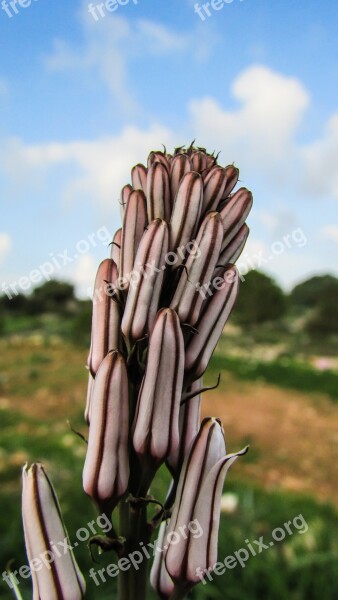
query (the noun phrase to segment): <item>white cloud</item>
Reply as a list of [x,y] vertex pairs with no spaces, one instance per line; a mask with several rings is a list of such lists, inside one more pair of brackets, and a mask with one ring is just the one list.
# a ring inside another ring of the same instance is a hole
[[338,243],[338,226],[334,225],[328,225],[322,228],[320,233],[322,238],[331,241]]
[[89,291],[93,288],[95,277],[97,270],[98,266],[98,262],[91,254],[87,254],[78,258],[73,269],[72,269],[70,274],[71,278],[75,285],[79,296],[85,298],[92,297]]
[[309,103],[309,96],[301,82],[295,78],[285,76],[275,72],[266,66],[254,65],[241,72],[231,86],[232,94],[240,104],[240,108],[230,111],[226,110],[213,97],[190,101],[190,111],[193,123],[198,139],[204,140],[212,147],[218,147],[221,139],[222,143],[222,155],[226,161],[239,160],[252,173],[252,169],[258,169],[263,173],[272,175],[274,180],[283,181],[286,175],[281,166],[290,162],[297,149],[294,138],[296,130]]
[[[128,20],[122,16],[107,13],[105,17],[96,21],[88,14],[88,2],[85,0],[80,13],[84,37],[81,49],[75,48],[63,39],[54,39],[52,52],[45,58],[45,66],[51,71],[89,71],[93,77],[98,76],[104,83],[112,96],[119,105],[119,109],[130,115],[140,109],[133,89],[133,85],[128,75],[130,64],[133,60],[142,58],[147,59],[167,55],[171,57],[173,53],[185,53],[197,60],[204,60],[209,54],[217,40],[217,36],[209,36],[205,28],[196,35],[195,29],[179,33],[160,23],[145,19]],[[143,68],[146,70],[147,66],[145,61]]]
[[114,205],[117,212],[118,208],[117,199],[122,186],[130,181],[130,172],[131,166],[142,160],[146,161],[147,155],[151,149],[158,148],[160,143],[167,144],[169,148],[175,141],[170,131],[163,127],[155,125],[147,130],[129,126],[124,129],[120,134],[92,141],[77,141],[66,143],[54,143],[27,145],[19,140],[12,140],[4,145],[0,157],[3,168],[12,179],[16,180],[18,173],[34,181],[35,174],[40,175],[54,167],[65,166],[67,171],[72,167],[72,175],[66,174],[61,181],[63,186],[63,199],[68,203],[87,198],[102,210],[111,209]]
[[302,157],[303,161],[302,174],[302,188],[304,193],[309,195],[323,198],[328,197],[338,198],[338,171],[337,167],[338,145],[338,112],[332,116],[328,122],[323,135],[321,139],[310,144],[302,149]]
[[10,236],[6,233],[0,233],[0,264],[2,264],[11,247],[11,240]]

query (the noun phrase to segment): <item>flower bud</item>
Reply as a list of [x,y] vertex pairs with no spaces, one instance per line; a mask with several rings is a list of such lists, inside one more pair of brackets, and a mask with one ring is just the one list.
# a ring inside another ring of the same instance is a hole
[[163,521],[160,526],[155,551],[155,555],[150,574],[150,582],[152,587],[161,599],[168,600],[175,588],[175,584],[166,570],[163,551],[165,542],[165,537],[167,529],[167,525],[165,521]]
[[251,192],[245,188],[240,188],[229,200],[220,212],[222,218],[224,230],[224,235],[222,245],[222,252],[240,229],[244,223],[251,209],[253,201],[253,197]]
[[142,164],[137,164],[137,165],[133,167],[131,173],[132,185],[135,191],[136,190],[142,190],[145,194],[146,192],[147,180],[147,168]]
[[[61,511],[54,489],[41,464],[33,464],[29,469],[27,465],[23,468],[22,481],[22,512],[26,549],[29,562],[38,560],[41,568],[37,569],[32,568],[33,596],[34,600],[58,600],[65,598],[69,600],[80,600],[84,597],[85,589],[85,582],[76,562],[62,518]],[[63,550],[67,542],[67,551]],[[61,550],[60,545],[64,546]]]
[[225,170],[221,167],[215,166],[208,172],[204,180],[203,200],[202,207],[202,215],[209,211],[215,211],[220,201],[225,188],[227,182]]
[[93,388],[94,380],[94,379],[89,371],[88,382],[87,390],[86,405],[84,415],[85,420],[89,426],[90,423],[90,419],[91,403],[91,396]]
[[121,245],[120,262],[120,267],[119,272],[121,279],[125,279],[126,283],[123,290],[127,291],[129,287],[129,278],[133,269],[136,253],[141,239],[147,225],[147,216],[146,199],[144,193],[140,190],[136,190],[130,194],[125,211],[123,224]]
[[127,490],[129,477],[128,439],[129,423],[128,379],[125,361],[122,355],[116,350],[109,353],[102,362],[96,375],[91,396],[90,424],[87,453],[83,473],[83,483],[84,491],[96,501],[99,506],[107,505],[111,510]]
[[201,396],[198,392],[202,389],[202,377],[194,382],[187,388],[186,395],[189,399],[183,402],[180,407],[179,420],[179,438],[180,440],[178,448],[168,456],[166,463],[168,467],[173,474],[179,473],[185,458],[190,450],[191,445],[199,430],[200,426],[200,416]]
[[[174,251],[181,246],[186,246],[190,240],[194,238],[195,233],[199,220],[201,211],[203,187],[201,175],[195,172],[190,172],[183,176],[179,185],[172,212],[170,224],[170,248]],[[183,262],[183,256],[177,256],[176,267]]]
[[138,340],[151,331],[155,320],[161,291],[165,266],[165,258],[168,251],[168,240],[169,236],[167,222],[156,218],[148,227],[143,235],[136,255],[133,272],[133,278],[131,279],[122,322],[122,330],[125,337],[134,340]]
[[168,455],[177,449],[179,441],[179,426],[178,422],[184,370],[184,342],[180,324],[176,312],[166,307],[158,313],[153,331],[150,337],[146,369],[139,394],[133,428],[133,445],[136,452],[141,458],[151,458],[159,465]]
[[237,268],[233,266],[225,270],[220,282],[214,282],[218,289],[215,289],[213,294],[205,303],[200,317],[196,325],[198,333],[191,336],[186,348],[186,353],[185,368],[188,374],[188,380],[193,380],[202,376],[206,369],[219,338],[228,319],[236,299],[239,286],[239,278]]
[[148,221],[150,222],[155,219],[159,218],[169,222],[171,211],[171,198],[169,176],[167,168],[161,162],[154,162],[148,170],[147,181],[147,190],[146,194],[147,198],[147,205]]
[[170,167],[170,179],[171,191],[172,199],[175,200],[178,189],[182,179],[185,174],[191,171],[191,166],[189,156],[185,154],[178,154],[172,159]]
[[110,255],[111,259],[113,259],[117,267],[119,267],[120,263],[121,244],[122,236],[122,228],[120,228],[115,232],[111,245],[111,251]]
[[199,250],[199,257],[190,254],[186,262],[185,269],[183,270],[174,295],[170,305],[172,309],[176,310],[182,323],[188,323],[193,326],[198,319],[203,302],[203,296],[199,291],[201,286],[208,286],[219,256],[223,234],[223,229],[220,214],[216,212],[212,212],[207,214],[199,229],[196,240],[196,244]]
[[207,156],[205,152],[203,151],[198,150],[193,152],[190,157],[192,170],[200,173],[205,170],[208,166]]
[[[189,583],[194,584],[201,580],[196,571],[199,567],[203,569],[209,566],[209,558],[217,553],[217,537],[218,533],[220,506],[222,487],[226,471],[239,455],[245,453],[246,449],[235,455],[225,455],[225,445],[223,429],[218,419],[208,418],[202,422],[200,430],[193,443],[189,454],[186,459],[181,472],[175,501],[172,514],[165,539],[168,548],[165,554],[165,563],[168,573],[176,583]],[[198,535],[193,535],[191,524],[198,525]]]
[[120,211],[121,217],[123,220],[124,211],[130,194],[132,190],[132,187],[129,183],[122,188],[120,195],[119,204],[120,202]]
[[245,223],[243,225],[235,236],[224,249],[220,254],[213,276],[213,280],[224,272],[225,267],[230,264],[234,264],[240,256],[245,246],[249,233],[249,228]]
[[101,262],[98,270],[95,282],[94,290],[92,316],[92,326],[91,345],[88,360],[88,366],[93,376],[95,376],[101,362],[108,352],[119,347],[120,333],[120,309],[117,303],[113,298],[116,293],[117,269],[116,265],[112,259],[106,259]]
[[229,165],[225,167],[225,171],[226,177],[227,182],[222,195],[221,200],[226,200],[236,185],[238,181],[239,175],[239,169],[237,168],[233,165]]
[[148,169],[156,162],[160,163],[161,164],[168,170],[169,170],[169,166],[168,159],[165,153],[161,151],[153,151],[149,154],[147,163]]

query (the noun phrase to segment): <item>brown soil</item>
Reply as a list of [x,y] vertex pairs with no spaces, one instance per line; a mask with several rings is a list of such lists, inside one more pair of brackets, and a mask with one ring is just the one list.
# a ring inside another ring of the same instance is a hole
[[278,488],[311,494],[320,500],[333,502],[338,506],[338,405],[327,399],[316,395],[307,395],[260,384],[241,384],[232,382],[228,392],[213,391],[206,394],[203,403],[203,416],[210,415],[220,417],[223,422],[227,441],[228,451],[235,451],[242,443],[250,443],[252,455],[243,458],[236,466],[237,472],[240,476],[251,477],[253,481],[264,485],[268,489]]

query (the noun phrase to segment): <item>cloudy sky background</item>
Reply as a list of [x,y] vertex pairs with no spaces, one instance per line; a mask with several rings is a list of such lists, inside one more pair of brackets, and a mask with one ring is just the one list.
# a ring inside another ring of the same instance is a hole
[[[88,13],[88,2],[63,0],[33,0],[31,5],[10,17],[0,8],[0,258],[1,282],[12,283],[65,251],[75,260],[55,270],[53,276],[74,281],[82,296],[93,281],[98,261],[107,255],[107,240],[88,243],[88,237],[104,226],[112,233],[120,226],[118,196],[121,186],[129,181],[130,166],[145,159],[150,149],[188,144],[196,137],[197,144],[220,152],[220,164],[234,162],[240,168],[242,184],[253,190],[255,203],[249,222],[252,235],[243,260],[251,259],[276,278],[286,288],[314,273],[338,272],[338,48],[336,0],[234,0],[203,22],[194,11],[194,0],[133,0],[97,21]],[[85,239],[91,250],[81,253],[87,244],[77,244]]]

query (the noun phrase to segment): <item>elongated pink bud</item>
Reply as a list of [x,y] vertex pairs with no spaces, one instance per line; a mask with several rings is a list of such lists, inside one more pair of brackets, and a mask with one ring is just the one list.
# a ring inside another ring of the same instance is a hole
[[84,415],[85,420],[89,426],[90,423],[91,401],[91,397],[93,388],[94,380],[94,379],[89,371],[88,382],[86,404]]
[[220,214],[221,215],[224,229],[224,235],[222,245],[222,252],[230,242],[233,239],[244,223],[251,209],[253,201],[253,197],[251,192],[245,188],[240,188],[230,199],[221,211]]
[[179,536],[179,541],[174,545],[166,542],[168,549],[165,554],[165,562],[169,575],[176,581],[186,581],[186,562],[189,543],[189,535],[185,537],[179,534],[181,526],[184,531],[193,520],[194,511],[200,488],[207,474],[220,459],[225,456],[225,444],[223,428],[219,420],[212,418],[206,418],[202,422],[199,432],[195,438],[181,471],[174,505],[166,536],[168,540],[174,539],[176,531]]
[[117,267],[119,267],[120,263],[121,244],[122,242],[122,228],[120,228],[115,232],[111,245],[111,252],[110,256],[114,261]]
[[168,455],[177,449],[179,441],[179,413],[184,371],[184,343],[180,324],[177,314],[169,308],[165,308],[158,313],[153,331],[150,338],[146,369],[139,394],[133,428],[133,445],[136,452],[139,456],[146,459],[151,458],[159,465]]
[[191,171],[191,165],[189,156],[185,154],[179,154],[174,157],[171,162],[170,167],[170,177],[171,193],[172,199],[175,200],[178,189],[182,179],[185,174]]
[[244,223],[237,233],[221,253],[218,260],[219,265],[225,266],[230,263],[232,264],[236,262],[243,250],[248,237],[250,231],[248,226]]
[[156,162],[158,162],[165,166],[167,170],[169,170],[169,166],[168,157],[161,151],[154,151],[149,154],[147,163],[148,169]]
[[137,164],[137,165],[133,167],[131,173],[132,185],[135,191],[136,190],[142,190],[145,194],[146,192],[147,180],[147,168],[142,164]]
[[154,162],[148,170],[147,181],[147,205],[148,221],[150,222],[155,219],[159,218],[169,222],[171,211],[171,200],[169,176],[167,168],[162,164],[158,162]]
[[196,325],[198,333],[191,336],[186,348],[186,355],[185,368],[188,373],[188,379],[194,380],[202,376],[206,369],[219,338],[228,319],[235,302],[238,293],[239,283],[239,278],[237,268],[233,266],[224,271],[224,275],[213,281],[213,295],[205,302],[202,313]]
[[155,551],[155,555],[150,574],[150,582],[152,587],[162,600],[168,600],[175,588],[174,583],[166,569],[164,559],[163,551],[165,543],[165,538],[167,529],[167,525],[165,521],[163,521],[160,526]]
[[206,153],[202,151],[196,151],[191,154],[190,158],[191,162],[192,170],[200,173],[203,171],[208,167],[208,163]]
[[196,244],[199,250],[199,255],[190,254],[186,262],[185,269],[183,270],[170,306],[172,309],[176,310],[182,323],[188,323],[193,326],[198,319],[203,302],[203,296],[199,291],[201,286],[208,286],[220,252],[223,234],[223,228],[220,214],[216,212],[208,213],[201,225],[196,240]]
[[87,453],[83,473],[83,483],[84,491],[100,505],[107,505],[111,510],[128,488],[129,470],[128,447],[129,416],[128,379],[126,365],[123,356],[117,351],[112,351],[103,360],[96,375],[91,397],[91,413]]
[[92,316],[92,326],[91,345],[88,360],[88,367],[94,377],[103,359],[110,350],[119,348],[120,336],[120,324],[121,322],[120,309],[117,303],[113,298],[116,291],[115,285],[117,280],[117,269],[116,265],[112,259],[106,259],[100,263],[96,278],[94,289]]
[[202,207],[202,214],[206,213],[207,211],[211,211],[216,210],[224,191],[227,181],[225,169],[218,166],[214,166],[208,173],[204,180],[203,200]]
[[120,202],[120,211],[121,217],[123,220],[124,211],[130,194],[132,190],[132,187],[129,183],[122,188],[120,195],[119,204]]
[[129,287],[129,278],[132,274],[136,253],[141,239],[147,225],[147,216],[146,199],[142,190],[132,191],[129,197],[125,211],[122,233],[119,274],[121,279],[125,280],[123,289],[127,291]]
[[[85,589],[85,582],[76,562],[62,518],[61,511],[54,489],[42,465],[34,463],[29,469],[27,465],[23,468],[22,481],[22,514],[26,548],[29,562],[34,561],[32,569],[33,595],[33,600],[80,600],[84,597]],[[66,542],[67,552],[62,551]]]
[[[193,443],[189,454],[184,464],[181,472],[174,506],[168,529],[164,537],[165,544],[168,548],[165,554],[165,563],[167,571],[176,584],[194,584],[200,581],[198,570],[199,565],[204,571],[209,560],[217,555],[217,539],[219,523],[220,504],[222,488],[226,471],[238,456],[246,452],[247,448],[236,454],[225,455],[225,446],[223,428],[218,420],[208,418],[203,421],[200,430]],[[194,551],[190,557],[192,547]],[[181,535],[184,530],[186,535]]]
[[229,195],[237,184],[239,176],[239,169],[237,168],[233,165],[229,165],[225,167],[225,171],[227,182],[223,192],[221,200],[225,200]]
[[[175,200],[170,223],[170,247],[175,252],[181,245],[185,248],[189,241],[193,239],[197,228],[200,216],[202,201],[203,186],[201,176],[195,172],[189,172],[183,177],[179,186]],[[184,255],[177,254],[177,261],[175,267],[182,263]]]
[[142,238],[136,255],[133,272],[133,276],[130,280],[130,285],[127,298],[121,327],[125,337],[134,340],[138,340],[151,331],[155,320],[162,286],[166,255],[168,251],[169,235],[168,226],[165,221],[158,219],[150,223]]
[[189,386],[186,393],[188,397],[192,394],[196,394],[185,402],[180,406],[179,421],[179,434],[180,442],[178,448],[168,456],[166,463],[173,474],[178,473],[190,449],[191,445],[199,430],[200,426],[200,416],[201,396],[198,392],[202,389],[202,379],[198,379]]
[[194,510],[193,517],[193,521],[197,522],[203,534],[199,537],[190,536],[189,550],[187,554],[187,562],[185,580],[193,583],[197,583],[201,581],[201,575],[213,569],[217,561],[217,553],[221,500],[222,492],[225,478],[229,469],[239,456],[245,455],[249,447],[247,447],[238,452],[226,455],[217,462],[206,476],[202,484]]

